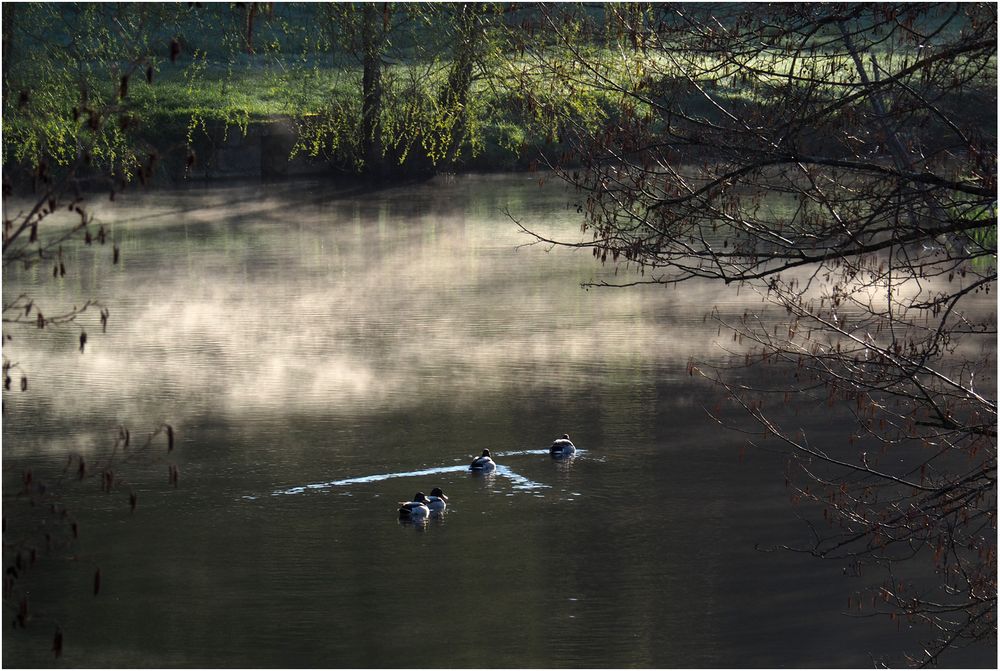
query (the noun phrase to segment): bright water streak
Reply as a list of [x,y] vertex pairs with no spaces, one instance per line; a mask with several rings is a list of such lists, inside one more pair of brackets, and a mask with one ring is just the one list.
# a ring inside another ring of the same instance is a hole
[[[312,491],[324,490],[334,487],[343,487],[360,484],[366,484],[399,478],[409,478],[450,473],[465,472],[469,471],[468,466],[446,466],[394,473],[386,473],[355,477],[327,482],[309,484],[275,491],[272,495],[297,495]],[[514,489],[528,490],[549,487],[549,485],[535,482],[516,473],[506,466],[498,465],[494,473],[508,479]],[[524,450],[494,455],[498,457],[507,456],[519,456],[535,454],[548,454],[548,450]],[[478,477],[488,477],[481,474],[472,474]],[[243,498],[253,499],[257,498],[249,495]]]
[[431,468],[407,472],[369,475],[321,483],[317,483],[274,491],[273,495],[296,495],[305,493],[309,491],[325,490],[334,487],[344,487],[359,484],[365,484],[397,478],[407,478],[466,471],[468,467],[458,466]]

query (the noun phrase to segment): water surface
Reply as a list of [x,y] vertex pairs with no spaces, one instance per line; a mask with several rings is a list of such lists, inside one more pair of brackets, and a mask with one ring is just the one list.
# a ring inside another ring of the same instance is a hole
[[[919,638],[887,622],[844,616],[849,595],[866,584],[836,563],[754,549],[808,538],[785,491],[781,456],[740,452],[745,438],[722,430],[705,412],[731,413],[716,390],[687,375],[688,361],[726,357],[708,310],[739,314],[760,301],[714,285],[584,291],[579,284],[611,275],[587,253],[534,245],[503,214],[505,209],[552,232],[575,235],[579,225],[571,194],[534,176],[460,177],[373,191],[354,191],[313,183],[220,186],[131,196],[96,213],[121,244],[122,263],[114,267],[107,247],[73,249],[66,278],[54,281],[44,269],[5,276],[4,300],[25,288],[50,312],[96,297],[112,311],[107,334],[101,334],[96,314],[80,322],[90,335],[85,354],[74,347],[79,330],[18,334],[10,348],[32,381],[28,393],[4,393],[5,494],[14,491],[23,463],[56,474],[72,450],[97,460],[124,424],[140,441],[164,421],[175,427],[178,447],[167,456],[159,436],[156,461],[140,460],[126,469],[140,503],[129,516],[125,490],[103,496],[92,481],[66,496],[80,516],[81,540],[73,557],[48,558],[29,575],[37,617],[28,633],[4,629],[5,666],[136,667],[678,667],[869,666],[873,659],[897,655]],[[452,499],[446,514],[419,526],[396,520],[396,503],[437,485]],[[582,450],[572,459],[552,460],[544,448],[566,431]],[[494,452],[500,468],[490,476],[471,475],[465,466],[486,447]],[[65,632],[64,656],[53,661],[49,643],[56,622]],[[995,656],[980,650],[954,663],[995,665]],[[15,502],[6,497],[8,531],[20,523]],[[167,483],[167,459],[181,470],[177,489]],[[102,588],[95,598],[90,576],[101,569]],[[806,427],[832,435],[819,416]]]

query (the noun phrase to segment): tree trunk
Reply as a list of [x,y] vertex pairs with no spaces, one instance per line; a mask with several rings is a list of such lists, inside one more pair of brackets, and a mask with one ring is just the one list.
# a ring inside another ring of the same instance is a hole
[[[372,174],[380,174],[383,166],[384,149],[381,136],[381,115],[383,102],[382,59],[385,37],[385,32],[378,24],[380,17],[379,6],[373,3],[366,3],[363,8],[362,23],[363,72],[362,121],[362,151],[366,171]],[[386,6],[383,11],[388,12],[390,8]]]
[[442,93],[440,101],[447,114],[454,115],[455,119],[451,129],[450,143],[446,155],[446,163],[453,163],[457,158],[465,136],[468,115],[467,107],[473,76],[473,70],[482,39],[481,31],[478,30],[477,4],[464,3],[460,6],[456,20],[456,39],[452,66],[448,79],[447,87]]

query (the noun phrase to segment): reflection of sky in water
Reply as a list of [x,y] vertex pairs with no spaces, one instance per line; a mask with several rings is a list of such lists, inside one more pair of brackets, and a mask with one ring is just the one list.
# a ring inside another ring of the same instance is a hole
[[[295,495],[341,487],[378,482],[392,479],[418,477],[448,473],[470,472],[468,465],[455,465],[429,468],[411,471],[374,474],[292,487],[273,491],[271,496]],[[479,477],[493,477],[497,476],[508,479],[513,490],[528,491],[551,487],[551,485],[536,482],[519,474],[506,465],[498,464],[496,470],[489,474],[475,474]],[[549,450],[521,450],[515,451],[493,453],[496,458],[535,455],[547,455]],[[244,499],[257,499],[253,496],[245,496]],[[577,456],[583,451],[578,449]]]

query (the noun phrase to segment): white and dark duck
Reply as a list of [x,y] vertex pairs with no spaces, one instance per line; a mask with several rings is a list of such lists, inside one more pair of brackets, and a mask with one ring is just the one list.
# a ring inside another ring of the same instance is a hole
[[427,498],[427,506],[431,512],[442,512],[446,509],[448,498],[439,487],[435,487]]
[[490,452],[488,449],[484,449],[481,456],[475,458],[470,465],[470,470],[477,472],[489,472],[495,470],[496,466],[495,462],[492,460]]
[[400,503],[399,512],[400,519],[418,520],[425,519],[430,513],[429,500],[423,492],[418,492],[414,497],[413,501]]
[[572,455],[576,452],[576,447],[571,441],[568,434],[564,434],[559,438],[554,440],[550,447],[550,455],[554,457],[560,457]]

